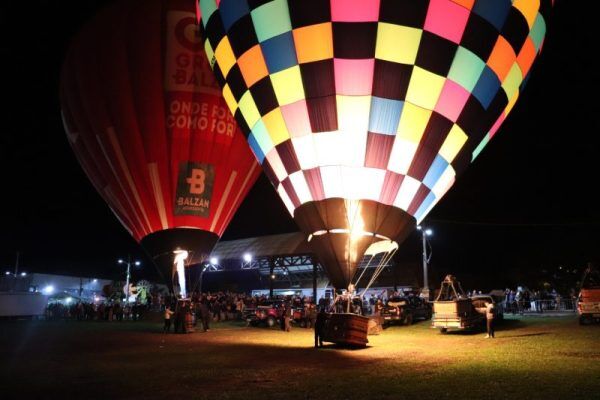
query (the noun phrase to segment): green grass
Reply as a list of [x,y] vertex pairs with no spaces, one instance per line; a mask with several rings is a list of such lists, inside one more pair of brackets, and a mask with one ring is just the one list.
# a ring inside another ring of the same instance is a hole
[[289,333],[263,328],[246,328],[242,323],[228,322],[213,325],[210,332],[185,335],[163,335],[157,323],[139,322],[109,323],[87,322],[6,322],[0,324],[0,398],[142,398],[257,399],[261,398],[310,399],[396,399],[400,398],[527,399],[597,398],[600,388],[600,326],[579,326],[574,316],[554,318],[509,318],[498,330],[496,339],[483,339],[483,333],[457,333],[442,335],[425,323],[388,328],[382,334],[369,337],[369,347],[361,350],[339,349],[332,346],[314,350],[312,331],[296,327]]

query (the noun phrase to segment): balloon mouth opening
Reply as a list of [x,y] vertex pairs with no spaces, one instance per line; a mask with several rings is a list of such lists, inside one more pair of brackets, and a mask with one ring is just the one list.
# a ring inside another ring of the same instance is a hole
[[353,229],[343,228],[334,228],[326,230],[318,230],[313,232],[308,235],[307,240],[309,243],[315,237],[316,237],[328,234],[344,234],[349,235],[351,239],[357,240],[363,237],[371,237],[376,238],[382,240],[393,241],[392,239],[386,236],[373,232],[365,231],[360,229],[352,228]]

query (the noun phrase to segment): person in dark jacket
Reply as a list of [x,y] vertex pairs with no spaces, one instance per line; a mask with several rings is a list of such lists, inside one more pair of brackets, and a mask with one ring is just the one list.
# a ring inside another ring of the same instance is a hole
[[324,309],[325,308],[321,307],[318,312],[314,326],[315,332],[315,348],[322,347],[323,345],[323,336],[326,318],[326,314]]
[[199,310],[200,312],[200,316],[202,320],[203,327],[203,331],[205,332],[209,331],[209,323],[211,318],[211,314],[208,305],[208,300],[205,298],[203,298],[200,304]]

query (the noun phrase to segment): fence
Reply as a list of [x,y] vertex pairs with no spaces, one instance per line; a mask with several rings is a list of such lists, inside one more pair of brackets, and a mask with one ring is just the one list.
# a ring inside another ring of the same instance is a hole
[[554,299],[537,300],[513,302],[512,304],[504,303],[504,313],[513,313],[513,314],[553,312],[576,312],[577,308],[577,303],[576,299],[566,298],[568,299],[559,298]]

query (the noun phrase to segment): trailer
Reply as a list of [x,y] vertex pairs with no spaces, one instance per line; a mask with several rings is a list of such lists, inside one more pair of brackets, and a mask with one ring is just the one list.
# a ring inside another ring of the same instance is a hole
[[0,292],[0,318],[36,318],[41,317],[45,314],[45,310],[48,302],[48,296],[39,293],[29,292]]
[[471,299],[465,295],[459,283],[453,275],[447,275],[442,283],[440,291],[437,298],[433,303],[433,311],[432,328],[439,329],[441,333],[447,333],[449,329],[458,330],[462,330],[477,329],[485,325],[485,310],[480,310],[475,308]]

